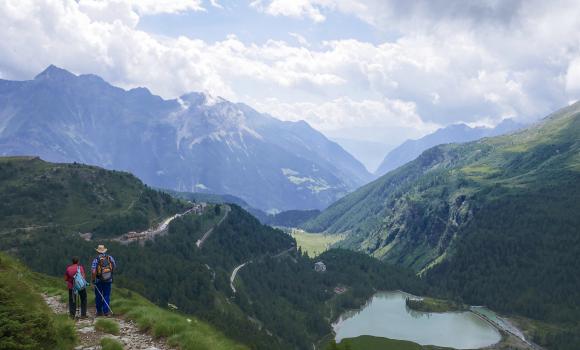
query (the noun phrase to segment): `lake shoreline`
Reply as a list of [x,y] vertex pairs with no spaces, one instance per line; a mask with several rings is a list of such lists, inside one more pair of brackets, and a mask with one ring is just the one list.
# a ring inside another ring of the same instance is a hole
[[[379,291],[374,294],[362,305],[356,309],[341,313],[332,324],[334,338],[338,343],[342,340],[364,335],[396,340],[410,341],[424,346],[428,345],[436,347],[449,347],[457,349],[490,348],[502,342],[504,337],[500,329],[495,325],[479,317],[469,310],[442,312],[428,312],[416,311],[406,306],[405,300],[410,297],[419,300],[424,298],[399,290],[394,291]],[[386,323],[393,325],[385,328]],[[442,333],[441,329],[450,330]]]

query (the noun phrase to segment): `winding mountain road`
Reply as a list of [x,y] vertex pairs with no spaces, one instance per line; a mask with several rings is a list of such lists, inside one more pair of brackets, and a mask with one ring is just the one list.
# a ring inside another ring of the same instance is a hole
[[[234,286],[235,279],[238,273],[242,268],[248,264],[252,263],[253,260],[249,260],[235,267],[230,277],[230,286],[234,294],[235,292],[236,294],[236,290]],[[278,258],[296,249],[296,245],[295,247],[294,245],[289,248],[282,251],[276,254],[271,256],[271,258]],[[266,254],[259,258],[260,259],[261,259],[269,254]]]
[[[125,234],[115,238],[111,239],[111,240],[120,242],[122,244],[127,244],[136,241],[144,242],[146,240],[150,240],[166,232],[169,225],[172,221],[178,218],[188,214],[192,212],[196,208],[190,208],[184,212],[176,214],[166,219],[160,223],[157,227],[151,228],[145,231],[136,233],[134,234],[134,238],[127,238]],[[91,240],[90,236],[88,239]]]
[[224,205],[225,209],[225,213],[223,217],[221,218],[217,224],[216,224],[211,228],[203,235],[201,239],[197,240],[196,243],[197,247],[201,249],[203,244],[211,234],[215,228],[219,226],[227,217],[230,211],[231,211],[231,207],[228,205]]
[[236,293],[236,290],[234,286],[234,282],[237,274],[239,270],[248,264],[252,262],[251,260],[249,261],[237,266],[233,271],[230,278],[230,285],[233,292],[234,293]]

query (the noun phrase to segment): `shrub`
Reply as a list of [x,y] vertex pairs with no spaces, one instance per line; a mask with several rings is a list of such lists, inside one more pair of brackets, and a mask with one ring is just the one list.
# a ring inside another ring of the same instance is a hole
[[100,343],[102,348],[102,350],[122,350],[124,349],[123,344],[116,340],[111,338],[105,337],[106,338],[102,338]]
[[119,335],[120,331],[120,329],[119,325],[116,321],[109,319],[101,319],[103,318],[99,319],[95,322],[95,329],[96,329],[105,333],[116,335]]

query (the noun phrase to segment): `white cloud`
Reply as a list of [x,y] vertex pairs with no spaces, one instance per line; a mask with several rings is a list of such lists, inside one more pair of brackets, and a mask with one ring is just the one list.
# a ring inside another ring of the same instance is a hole
[[323,22],[326,18],[321,12],[319,7],[311,0],[272,0],[270,1],[256,0],[251,2],[251,6],[262,12],[275,16],[287,16],[299,18],[307,18],[312,20],[315,22]]
[[297,33],[289,32],[291,33],[287,33],[292,37],[302,46],[310,47],[310,44],[307,39],[303,36]]
[[[129,4],[141,15],[148,15],[164,13],[178,13],[188,11],[205,11],[202,0],[165,0],[161,1],[157,0],[81,0],[81,2],[87,1],[96,2],[125,2]],[[215,6],[215,0],[210,3]]]
[[[383,91],[386,96],[417,102],[419,115],[446,123],[455,120],[494,119],[498,121],[507,116],[529,119],[538,117],[562,105],[579,93],[576,62],[580,59],[580,6],[576,0],[563,0],[555,2],[511,0],[507,1],[418,0],[412,1],[382,0],[308,0],[300,2],[301,8],[311,8],[328,16],[332,10],[355,16],[382,31],[398,38],[380,45],[347,42],[338,40],[329,44],[337,47],[332,53],[342,55],[348,62],[350,73],[357,72],[347,77],[348,85],[367,82],[370,92]],[[263,12],[271,14],[267,9],[279,1],[263,0],[258,2]],[[278,11],[276,15],[297,16],[291,11]],[[339,46],[352,48],[351,52],[343,52]]]
[[145,86],[166,97],[174,97],[189,91],[205,91],[231,99],[244,101],[276,116],[291,120],[304,119],[320,129],[330,132],[360,127],[375,133],[377,140],[382,133],[399,137],[419,136],[437,126],[457,122],[493,124],[508,116],[526,119],[539,118],[580,95],[580,6],[565,0],[557,6],[535,1],[485,1],[443,6],[439,0],[407,2],[380,0],[257,0],[250,5],[269,15],[305,18],[325,26],[325,19],[334,12],[351,13],[386,33],[396,33],[395,38],[378,44],[351,39],[337,39],[319,43],[295,33],[289,33],[299,45],[279,40],[270,40],[260,44],[245,42],[233,35],[212,43],[193,38],[156,36],[138,29],[139,19],[146,15],[204,10],[204,5],[221,7],[218,1],[172,1],[164,2],[128,0],[42,0],[8,0],[0,2],[0,72],[5,79],[28,79],[51,63],[79,73],[95,73],[115,84],[127,87]]
[[91,21],[114,23],[115,21],[119,21],[127,26],[134,27],[138,24],[139,16],[134,10],[134,8],[129,1],[107,1],[85,0],[79,2],[79,10],[88,16]]
[[[349,136],[354,137],[352,133],[362,129],[367,140],[384,141],[393,131],[403,129],[413,133],[406,136],[420,136],[435,130],[440,126],[434,123],[426,123],[418,116],[415,103],[398,100],[385,99],[375,100],[366,99],[360,100],[354,100],[345,96],[321,103],[302,102],[292,103],[287,103],[274,98],[250,102],[259,109],[288,121],[306,120],[314,127],[330,134],[350,130]],[[401,137],[390,136],[398,139],[394,142],[405,140]]]
[[580,94],[580,57],[579,57],[570,62],[566,74],[566,88],[568,92],[573,93]]
[[225,8],[217,1],[219,0],[210,0],[210,4],[214,7],[222,9]]

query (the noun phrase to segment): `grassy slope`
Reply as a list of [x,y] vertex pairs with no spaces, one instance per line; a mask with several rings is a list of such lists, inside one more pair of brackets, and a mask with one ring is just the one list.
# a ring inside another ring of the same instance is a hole
[[173,199],[168,195],[151,190],[131,174],[123,172],[105,170],[97,167],[75,164],[61,164],[49,163],[33,157],[0,157],[0,195],[3,199],[0,205],[0,233],[8,233],[19,228],[26,230],[39,226],[51,226],[56,224],[80,231],[111,232],[146,228],[152,223],[183,209],[183,204]]
[[[486,203],[513,193],[526,191],[538,187],[577,190],[573,185],[580,177],[579,134],[580,104],[575,104],[549,117],[539,125],[512,135],[497,137],[460,145],[442,145],[426,151],[416,160],[388,174],[337,202],[304,227],[311,232],[351,232],[350,238],[345,241],[345,246],[361,249],[376,256],[420,270],[444,259],[459,232]],[[579,211],[580,207],[572,207],[562,213],[566,215]],[[572,192],[571,196],[578,198],[579,192]]]
[[344,239],[344,235],[315,234],[306,232],[302,230],[291,229],[291,236],[296,240],[297,244],[303,252],[307,253],[311,257],[315,257],[321,254],[325,251],[328,250],[330,246]]
[[[60,296],[62,300],[66,300],[65,284],[59,279],[32,272],[4,253],[0,253],[0,278],[7,283],[0,284],[0,298],[2,298],[0,318],[1,332],[0,348],[19,349],[73,349],[75,341],[74,325],[66,315],[54,315],[46,305],[40,296],[40,292]],[[195,317],[165,310],[158,307],[139,295],[126,289],[116,288],[111,307],[118,313],[136,322],[141,329],[150,333],[155,337],[166,337],[169,343],[181,349],[201,349],[214,350],[245,349],[247,348],[227,338],[213,327]],[[100,320],[109,334],[119,332],[109,325],[111,320]],[[90,299],[93,293],[89,293]]]
[[13,259],[4,254],[0,253],[0,303],[0,349],[72,349],[76,340],[73,322],[65,315],[55,316],[41,298],[39,286],[50,281],[31,272]]
[[240,350],[247,349],[246,347],[229,339],[213,327],[197,318],[190,315],[185,315],[163,309],[153,304],[144,298],[125,289],[116,290],[116,297],[113,301],[111,306],[119,313],[123,314],[128,318],[135,321],[140,329],[147,331],[155,337],[162,337],[167,338],[169,344],[184,350],[199,350],[197,349],[218,350]]

